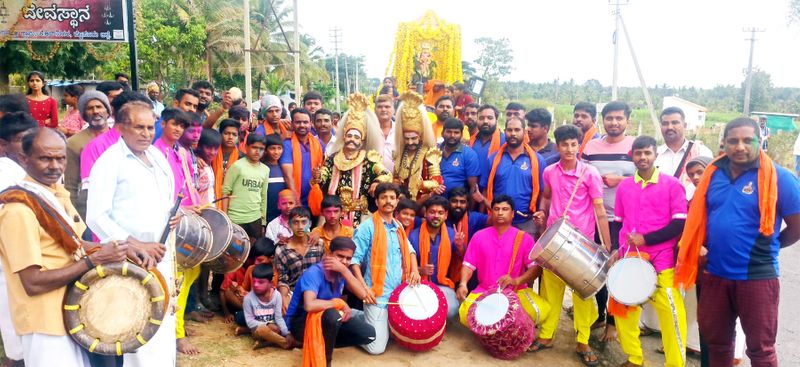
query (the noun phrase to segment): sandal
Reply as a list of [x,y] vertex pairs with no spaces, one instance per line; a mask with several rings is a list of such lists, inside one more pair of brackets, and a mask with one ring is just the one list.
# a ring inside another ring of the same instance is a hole
[[544,343],[539,342],[539,340],[535,340],[530,346],[527,350],[529,352],[534,352],[532,353],[538,352],[544,350],[553,348],[552,342],[548,345],[542,344]]
[[[592,367],[597,366],[601,363],[598,356],[594,350],[588,350],[590,351],[585,351],[583,352],[579,351],[575,351],[575,352],[579,357],[582,363],[587,366]],[[591,357],[593,356],[597,359],[593,361],[592,362]]]

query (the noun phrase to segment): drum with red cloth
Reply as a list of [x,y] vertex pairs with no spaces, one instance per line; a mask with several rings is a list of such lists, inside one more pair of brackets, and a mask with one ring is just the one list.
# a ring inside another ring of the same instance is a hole
[[400,345],[412,351],[428,351],[440,343],[445,331],[448,305],[445,296],[436,286],[429,282],[423,281],[417,286],[411,286],[404,282],[394,290],[389,298],[388,315],[389,328],[396,342]]
[[516,293],[510,287],[498,292],[495,287],[482,294],[468,312],[468,322],[470,330],[478,337],[480,343],[490,355],[496,358],[507,360],[515,359],[525,352],[532,343],[535,335],[535,326],[532,320],[526,313]]

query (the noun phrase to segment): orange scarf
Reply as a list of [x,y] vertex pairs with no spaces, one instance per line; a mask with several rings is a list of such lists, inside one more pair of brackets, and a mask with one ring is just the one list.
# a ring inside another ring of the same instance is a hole
[[414,229],[415,225],[415,221],[412,220],[412,222],[410,226],[408,227],[404,227],[405,234],[408,236]]
[[[306,324],[303,341],[303,356],[302,367],[325,367],[327,362],[326,358],[325,343],[322,329],[321,318],[325,310],[307,314]],[[338,311],[342,310],[347,304],[340,298],[331,299],[334,303],[334,308]]]
[[[711,179],[717,168],[715,163],[726,156],[723,154],[708,165],[696,189],[688,214],[682,237],[679,242],[679,252],[676,267],[674,281],[675,286],[687,289],[696,283],[699,253],[707,238],[707,193]],[[777,199],[777,173],[773,162],[763,150],[759,153],[758,186],[760,221],[759,232],[766,237],[771,237],[774,233]]]
[[[296,194],[301,195],[302,166],[303,167],[301,148],[301,144],[295,133],[291,138],[292,142],[292,159],[294,184],[297,191]],[[324,158],[321,145],[317,138],[312,136],[308,136],[311,161],[311,169],[312,171],[322,165]]]
[[[500,149],[500,143],[501,139],[500,136],[500,132],[496,127],[492,136],[488,153],[487,158],[492,154]],[[475,144],[478,138],[478,133],[471,135],[470,142],[470,147],[474,147]]]
[[[216,198],[220,198],[223,197],[222,190],[225,172],[239,159],[239,153],[238,149],[234,149],[231,153],[228,160],[227,165],[223,168],[223,153],[221,147],[218,151],[217,155],[212,162],[212,168],[215,178],[214,189]],[[221,209],[222,201],[218,201],[216,205]]]
[[469,232],[468,217],[469,213],[465,212],[457,227],[454,226],[456,234],[462,233],[464,240],[463,248],[458,250],[456,254],[453,254],[450,266],[449,273],[451,278],[456,280],[460,279],[461,270],[463,259],[469,239]]
[[580,157],[589,141],[591,141],[597,132],[597,128],[593,125],[584,135],[578,154],[578,158],[581,158]]
[[[276,134],[275,130],[268,121],[265,120],[262,124],[264,128],[265,134],[266,135]],[[286,128],[279,121],[278,126],[278,130],[277,134],[282,135],[286,132]]]
[[[446,225],[442,224],[440,227],[440,232],[439,236],[440,240],[439,245],[437,267],[437,274],[436,279],[438,284],[454,288],[454,284],[447,276],[447,272],[450,264],[451,256],[451,244],[447,230]],[[424,265],[429,263],[431,243],[427,221],[420,226],[419,239],[420,263]],[[429,276],[424,276],[425,280],[429,280]]]
[[[373,239],[370,258],[370,268],[372,283],[373,283],[371,288],[375,296],[379,297],[383,295],[384,280],[386,276],[388,253],[388,238],[382,217],[377,211],[372,216],[372,220],[374,228]],[[410,254],[408,248],[408,240],[406,234],[401,225],[396,232],[398,237],[402,261],[402,280],[405,281],[411,270]]]
[[[536,211],[536,207],[539,191],[539,169],[537,155],[528,145],[524,144],[522,146],[525,152],[528,156],[531,162],[532,189],[531,200],[529,206],[530,213],[534,213]],[[493,160],[487,186],[487,200],[491,203],[494,193],[494,182],[497,169],[508,144],[503,144]]]

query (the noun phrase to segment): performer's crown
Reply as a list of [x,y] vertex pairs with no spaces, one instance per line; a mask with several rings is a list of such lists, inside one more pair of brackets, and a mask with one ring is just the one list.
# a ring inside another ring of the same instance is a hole
[[422,115],[419,107],[423,102],[423,97],[419,94],[413,91],[406,91],[400,97],[400,99],[403,103],[400,112],[402,120],[402,127],[403,131],[414,131],[421,134],[423,130],[422,122]]

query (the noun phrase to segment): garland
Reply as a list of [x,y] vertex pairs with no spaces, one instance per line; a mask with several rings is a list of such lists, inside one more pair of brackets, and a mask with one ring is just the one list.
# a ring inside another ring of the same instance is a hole
[[121,49],[124,43],[117,43],[111,51],[105,56],[99,55],[97,51],[91,43],[84,43],[86,50],[92,57],[101,62],[107,62],[115,59],[118,53]]
[[16,28],[24,14],[26,9],[30,7],[33,1],[34,0],[26,0],[24,6],[20,8],[17,18],[8,30],[8,34],[4,37],[0,37],[0,46],[2,46],[8,41],[9,41],[16,32]]
[[61,46],[60,42],[54,42],[49,54],[43,55],[36,53],[33,49],[32,45],[32,41],[26,41],[26,47],[30,55],[31,59],[37,61],[42,62],[46,62],[52,59],[60,48]]

